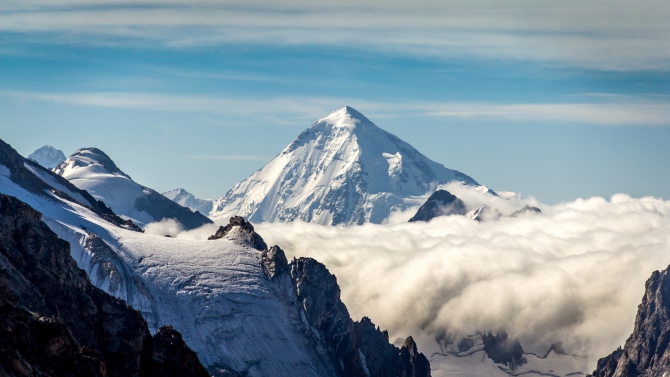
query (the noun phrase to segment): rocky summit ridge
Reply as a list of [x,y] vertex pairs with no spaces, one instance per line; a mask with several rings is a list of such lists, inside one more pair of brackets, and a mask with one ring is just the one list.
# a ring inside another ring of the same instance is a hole
[[415,198],[436,189],[438,185],[450,182],[461,182],[468,185],[479,186],[474,179],[458,171],[447,168],[429,159],[414,148],[394,135],[378,127],[361,113],[350,107],[344,107],[317,121],[304,131],[277,156],[264,167],[236,185],[223,197],[215,201],[210,216],[214,221],[240,215],[254,222],[291,222],[297,220],[328,225],[346,225],[383,222],[392,212],[417,205]]

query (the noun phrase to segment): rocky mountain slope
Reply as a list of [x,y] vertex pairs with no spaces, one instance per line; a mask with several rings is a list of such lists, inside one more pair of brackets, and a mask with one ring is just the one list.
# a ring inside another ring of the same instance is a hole
[[206,216],[208,216],[212,209],[214,200],[206,199],[201,199],[196,197],[192,194],[181,188],[176,189],[172,190],[163,193],[164,196],[173,201],[193,211],[197,211]]
[[149,223],[166,219],[173,219],[179,222],[185,229],[193,229],[212,222],[202,214],[194,212],[170,200],[153,190],[134,182],[128,175],[121,171],[105,153],[96,148],[81,148],[53,170],[55,173],[63,177],[79,188],[88,192],[97,199],[102,201],[112,209],[115,213],[143,226]]
[[182,340],[180,334],[170,327],[162,327],[153,338],[142,316],[123,302],[92,286],[86,274],[71,257],[68,243],[58,238],[41,220],[41,214],[15,198],[0,193],[0,268],[2,272],[0,280],[0,375],[8,376],[209,376],[197,356]]
[[66,157],[62,151],[55,148],[49,145],[46,145],[32,152],[27,158],[38,163],[40,165],[48,169],[51,169],[57,166],[64,161],[65,161]]
[[472,178],[460,172],[449,169],[431,160],[397,137],[381,129],[360,113],[349,107],[345,107],[316,122],[302,133],[266,166],[235,186],[223,197],[215,201],[210,217],[215,220],[224,219],[237,215],[248,218],[253,222],[290,222],[296,220],[331,225],[345,224],[380,223],[387,219],[391,212],[419,204],[415,197],[436,189],[438,185],[456,181],[471,185],[479,185]]
[[670,375],[670,267],[661,272],[655,271],[645,284],[645,293],[639,306],[633,332],[624,345],[623,349],[619,348],[608,356],[598,361],[597,369],[592,373],[591,377],[665,377]]
[[467,213],[467,209],[463,201],[445,190],[438,190],[431,195],[412,218],[410,218],[409,222],[423,221],[429,221],[434,218],[439,216],[458,215],[464,215]]

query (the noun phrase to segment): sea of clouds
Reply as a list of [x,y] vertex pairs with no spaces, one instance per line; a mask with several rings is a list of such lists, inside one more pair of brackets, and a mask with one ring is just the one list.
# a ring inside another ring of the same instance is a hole
[[[667,268],[670,263],[670,202],[650,197],[635,199],[623,194],[617,194],[608,199],[598,197],[545,206],[534,199],[506,193],[499,197],[452,184],[446,188],[462,199],[471,210],[484,202],[506,216],[527,204],[539,207],[543,213],[514,217],[503,216],[498,221],[478,222],[462,216],[438,217],[429,222],[407,223],[416,208],[394,215],[388,224],[336,227],[304,223],[257,224],[256,229],[269,245],[279,244],[289,257],[312,257],[323,263],[336,275],[342,291],[341,296],[355,320],[367,316],[390,333],[391,341],[413,335],[424,353],[439,352],[436,338],[449,334],[504,330],[518,338],[526,351],[543,354],[552,343],[560,341],[568,352],[587,357],[594,363],[623,343],[632,331],[637,307],[643,295],[645,282],[654,270]],[[215,226],[188,232],[175,231],[174,236],[200,239],[215,232]]]

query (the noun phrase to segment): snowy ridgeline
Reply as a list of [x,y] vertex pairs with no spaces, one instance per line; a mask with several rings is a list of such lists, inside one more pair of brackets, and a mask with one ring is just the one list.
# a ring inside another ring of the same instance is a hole
[[364,116],[350,107],[345,107],[316,122],[302,133],[276,157],[264,167],[233,187],[225,196],[215,201],[209,217],[217,223],[237,214],[256,222],[287,222],[298,220],[328,225],[374,223],[383,223],[393,212],[422,204],[420,196],[435,190],[437,186],[451,182],[461,182],[468,185],[478,186],[477,182],[463,173],[449,169],[429,159],[407,143],[378,127]]
[[77,187],[88,192],[95,198],[102,201],[113,210],[116,214],[128,219],[141,226],[168,218],[176,220],[186,229],[193,229],[212,222],[203,214],[197,213],[170,200],[150,188],[141,185],[132,180],[130,176],[121,171],[105,153],[95,148],[81,148],[52,170],[61,176]]

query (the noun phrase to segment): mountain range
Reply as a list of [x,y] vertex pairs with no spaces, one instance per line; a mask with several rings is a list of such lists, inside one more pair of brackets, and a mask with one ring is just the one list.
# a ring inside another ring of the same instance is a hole
[[[125,356],[139,358],[139,367],[126,375],[141,375],[146,368],[164,370],[157,376],[201,374],[203,366],[211,376],[502,376],[584,376],[585,359],[565,353],[557,343],[543,356],[525,352],[519,341],[503,333],[452,334],[435,340],[441,351],[425,356],[410,335],[392,345],[387,332],[374,325],[371,318],[352,319],[341,298],[337,279],[324,265],[311,258],[288,259],[279,245],[269,246],[255,230],[252,222],[305,221],[328,225],[352,225],[384,222],[396,211],[422,205],[411,220],[417,226],[438,216],[465,215],[476,221],[493,221],[499,217],[538,214],[540,209],[528,206],[501,214],[484,204],[471,205],[440,187],[454,182],[496,195],[466,175],[433,162],[406,143],[380,128],[348,106],[314,123],[272,161],[215,201],[199,199],[181,188],[161,194],[134,181],[116,165],[108,155],[96,148],[82,148],[50,170],[50,146],[27,160],[0,139],[0,211],[6,224],[0,230],[3,245],[0,261],[4,276],[0,281],[0,311],[22,315],[16,326],[41,326],[42,316],[60,332],[50,338],[23,331],[20,348],[6,325],[0,331],[0,350],[14,359],[0,358],[0,372],[22,376],[18,364],[45,371],[44,375],[59,375],[55,368],[104,364],[110,355],[126,370],[132,367],[114,354],[128,333],[145,343],[125,349]],[[669,279],[667,271],[651,276],[632,335],[625,346],[599,362],[593,377],[657,376],[668,369],[670,336]],[[143,233],[142,226],[166,219],[176,220],[187,230],[218,222],[219,230],[212,226],[210,238],[190,239]],[[77,295],[74,285],[102,309],[114,306],[117,317],[76,316],[81,305],[64,300],[51,305],[52,294]],[[67,354],[63,362],[35,346],[52,340]],[[35,303],[18,287],[23,287],[33,278]],[[97,339],[110,329],[116,330],[101,343],[80,338],[87,334]],[[68,262],[50,265],[42,251]],[[23,261],[41,259],[34,272]],[[49,277],[78,275],[76,282]],[[125,372],[103,372],[84,375],[121,375]],[[70,344],[90,344],[87,349]]]

